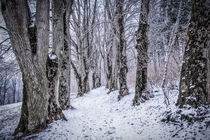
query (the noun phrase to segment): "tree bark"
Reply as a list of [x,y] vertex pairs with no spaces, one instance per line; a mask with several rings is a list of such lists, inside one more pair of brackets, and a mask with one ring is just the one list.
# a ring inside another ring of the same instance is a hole
[[189,105],[196,108],[197,107],[203,104],[207,103],[208,97],[208,75],[208,56],[209,44],[207,43],[209,39],[208,36],[208,25],[209,17],[208,13],[210,6],[209,8],[208,0],[193,0],[192,13],[192,14],[188,31],[188,39],[189,39],[186,47],[185,48],[184,58],[181,73],[180,85],[178,101],[177,100],[177,105],[180,107],[184,107],[185,105]]
[[129,94],[128,92],[127,83],[127,74],[128,70],[127,66],[126,49],[125,38],[124,23],[124,19],[123,10],[124,0],[117,0],[116,2],[117,18],[119,33],[118,31],[119,41],[118,47],[119,53],[119,79],[120,89],[118,99],[119,100],[123,97]]
[[68,0],[64,2],[64,6],[65,6],[63,10],[64,10],[63,19],[63,27],[64,41],[64,45],[62,49],[61,50],[61,54],[60,56],[61,60],[59,65],[60,69],[59,86],[59,102],[62,109],[64,110],[70,107],[70,71],[71,71],[70,66],[70,42],[69,37],[70,39],[70,32],[69,34],[70,28],[69,24],[70,16],[71,12],[72,14],[72,10],[73,0]]
[[46,74],[46,64],[48,51],[49,41],[49,0],[37,0],[37,5],[36,22],[33,28],[35,32],[30,32],[30,20],[28,4],[26,0],[2,0],[2,11],[8,31],[10,36],[11,42],[12,47],[19,64],[22,73],[23,83],[23,100],[21,113],[21,117],[17,128],[16,129],[14,134],[17,134],[19,132],[27,133],[40,128],[46,126],[46,124],[48,113],[48,82]]
[[139,25],[138,29],[136,33],[137,41],[136,50],[137,48],[137,62],[136,79],[135,96],[133,102],[134,105],[138,105],[142,99],[142,93],[146,90],[147,86],[147,64],[148,58],[147,54],[148,46],[148,34],[147,36],[148,31],[148,27],[149,27],[148,23],[149,5],[149,0],[142,0],[140,14]]
[[61,51],[63,47],[64,44],[63,17],[59,15],[62,15],[63,13],[63,1],[57,0],[53,0],[52,3],[52,13],[53,23],[52,21],[53,27],[53,45],[52,50],[53,48],[52,55],[56,55],[56,57],[52,59],[49,57],[48,56],[47,63],[47,75],[49,83],[48,88],[48,94],[50,95],[48,101],[49,102],[48,109],[48,122],[52,122],[54,119],[57,120],[63,118],[64,118],[64,116],[58,100],[59,96],[59,84],[60,86],[59,79],[61,71],[60,68],[61,58],[60,60],[61,55]]
[[16,80],[12,80],[12,84],[13,96],[13,103],[17,102],[16,101],[16,87],[17,83]]

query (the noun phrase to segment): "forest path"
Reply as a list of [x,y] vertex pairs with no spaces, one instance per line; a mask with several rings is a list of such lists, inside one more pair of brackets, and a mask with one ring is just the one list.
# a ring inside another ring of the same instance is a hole
[[[160,121],[164,116],[164,112],[169,109],[164,105],[163,100],[164,100],[163,93],[160,91],[154,93],[155,97],[137,106],[132,106],[132,102],[134,95],[134,89],[129,90],[130,94],[126,96],[119,101],[117,100],[118,92],[117,90],[107,95],[108,90],[103,87],[91,91],[82,97],[73,97],[71,100],[71,105],[76,109],[63,111],[68,121],[59,120],[49,124],[48,128],[39,133],[34,134],[24,138],[24,139],[51,140],[122,140],[145,140],[152,139],[159,140],[178,139],[176,140],[185,139],[196,139],[209,140],[210,136],[210,128],[204,123],[206,122],[210,122],[210,109],[205,121],[196,123],[189,125],[186,121],[176,125],[169,123],[164,123]],[[0,140],[5,139],[9,140],[14,138],[11,135],[16,127],[17,127],[20,115],[21,103],[17,103],[0,107],[0,121],[1,125],[0,134]],[[170,92],[170,109],[176,111],[175,103],[177,99],[178,91],[174,90]],[[186,114],[192,113],[193,110],[187,110]]]
[[[98,89],[93,90],[89,93],[84,95],[83,97],[79,97],[72,100],[72,106],[76,109],[66,111],[64,112],[69,122],[64,122],[65,126],[61,126],[61,128],[55,128],[55,132],[61,133],[62,137],[74,139],[122,139],[122,135],[124,139],[138,139],[139,137],[138,133],[135,132],[134,122],[131,120],[129,112],[126,113],[119,110],[120,106],[116,104],[118,101],[114,94],[118,95],[117,91],[108,95],[107,94],[108,90],[103,87]],[[70,134],[65,134],[67,130]],[[58,124],[61,122],[57,123]]]
[[[205,139],[209,139],[210,128],[203,128],[204,124],[199,122],[194,124],[190,126],[186,123],[182,125],[177,125],[166,123],[161,122],[164,112],[168,109],[163,102],[164,100],[163,93],[158,89],[155,90],[159,92],[154,93],[155,97],[150,99],[143,103],[138,106],[132,106],[132,101],[134,97],[134,89],[129,90],[130,94],[126,96],[119,101],[117,99],[118,91],[111,92],[109,95],[107,94],[108,90],[104,87],[100,87],[100,88],[93,90],[81,97],[71,99],[71,104],[75,109],[71,110],[63,111],[69,121],[63,121],[59,120],[49,125],[49,128],[38,134],[37,140],[43,139],[44,140],[48,139],[65,140],[133,140],[144,140],[153,139],[157,140],[162,139],[166,140],[171,139]],[[173,89],[170,93],[170,100],[171,106],[169,107],[173,110],[176,110],[175,103],[177,99],[178,91]]]

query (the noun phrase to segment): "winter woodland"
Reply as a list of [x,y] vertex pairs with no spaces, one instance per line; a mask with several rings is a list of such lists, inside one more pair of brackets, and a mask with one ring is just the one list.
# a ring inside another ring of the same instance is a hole
[[210,41],[209,37],[210,5],[210,0],[0,0],[0,7],[0,126],[0,139],[4,140],[11,139],[38,139],[101,140],[120,139],[127,140],[154,139],[210,139]]

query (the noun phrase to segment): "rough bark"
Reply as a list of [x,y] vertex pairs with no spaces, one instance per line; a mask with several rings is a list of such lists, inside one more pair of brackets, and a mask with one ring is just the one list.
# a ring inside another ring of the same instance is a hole
[[137,43],[136,47],[137,51],[137,62],[136,79],[135,96],[133,102],[134,105],[138,105],[140,102],[144,100],[140,97],[142,97],[142,93],[145,92],[145,91],[147,87],[147,64],[148,58],[147,54],[148,46],[148,36],[147,34],[149,25],[148,24],[149,5],[149,0],[142,0],[140,12],[139,26],[137,32],[136,31]]
[[[208,70],[208,77],[207,75],[208,79],[207,81],[208,85],[207,83],[208,98],[208,102],[210,105],[210,47],[208,47],[208,64],[207,62]],[[210,46],[210,40],[208,39],[207,44],[207,46]],[[208,38],[209,38],[210,38],[209,36],[208,34]]]
[[12,84],[13,96],[13,103],[17,102],[16,101],[16,87],[17,83],[16,80],[12,80]]
[[[64,13],[58,14],[62,19],[62,26],[61,24],[62,30],[62,42],[59,42],[63,44],[62,45],[60,49],[59,60],[59,72],[60,70],[59,79],[59,102],[62,109],[66,109],[70,107],[70,42],[69,40],[70,36],[69,29],[70,29],[69,25],[69,21],[70,15],[72,11],[73,0],[68,0],[63,3],[62,13],[64,10]],[[64,16],[61,16],[62,15]]]
[[111,56],[110,57],[111,53],[111,49],[112,49],[111,47],[108,53],[106,59],[105,57],[106,61],[105,60],[106,64],[106,81],[107,79],[106,84],[106,88],[111,89],[111,83],[112,69]]
[[57,120],[63,118],[64,118],[64,116],[62,112],[62,110],[58,101],[59,95],[59,84],[60,86],[59,79],[61,71],[59,65],[61,63],[60,56],[61,50],[63,47],[64,43],[63,24],[63,17],[61,16],[59,16],[63,14],[63,1],[55,0],[52,1],[52,5],[53,29],[53,50],[52,54],[57,56],[56,58],[50,59],[50,57],[48,57],[47,66],[47,75],[49,83],[48,88],[49,99],[48,100],[49,103],[48,108],[48,122],[52,122],[54,119]]
[[127,82],[127,74],[128,70],[127,66],[126,49],[125,38],[124,23],[124,19],[123,10],[124,0],[118,0],[116,1],[117,17],[118,15],[117,20],[119,32],[118,31],[119,41],[118,47],[119,53],[119,79],[120,89],[118,98],[119,100],[123,97],[127,95],[128,95],[128,90],[126,80]]
[[48,123],[52,122],[54,120],[65,119],[65,117],[59,104],[58,99],[58,88],[59,84],[58,79],[58,60],[56,59],[52,59],[48,58],[47,65],[47,74],[49,83],[48,88],[49,99],[48,100],[49,103],[48,108]]
[[48,105],[48,82],[46,74],[46,64],[48,51],[49,41],[49,0],[37,0],[37,5],[36,22],[34,27],[35,31],[32,36],[29,28],[30,20],[28,4],[26,0],[2,0],[2,11],[8,31],[10,36],[11,42],[12,47],[21,69],[23,81],[23,100],[21,113],[21,117],[17,128],[16,129],[14,134],[17,134],[19,132],[27,133],[40,128],[46,126],[46,124],[48,113],[47,109]]
[[207,61],[208,54],[209,44],[207,43],[209,39],[208,38],[208,29],[209,29],[208,25],[209,17],[208,12],[210,7],[208,3],[208,0],[193,0],[192,13],[189,27],[188,32],[188,42],[185,48],[184,58],[181,73],[180,85],[178,101],[177,100],[177,105],[180,107],[184,107],[185,105],[189,105],[196,108],[197,107],[203,104],[207,103],[208,93],[208,87],[207,89],[208,81],[208,77],[207,79],[208,71],[208,59]]

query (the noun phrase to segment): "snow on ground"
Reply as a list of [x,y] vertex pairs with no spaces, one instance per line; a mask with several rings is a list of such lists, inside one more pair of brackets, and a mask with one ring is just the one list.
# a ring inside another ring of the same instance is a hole
[[[71,110],[63,111],[69,121],[64,121],[60,120],[53,123],[49,125],[47,129],[37,134],[27,137],[29,139],[31,138],[39,140],[46,140],[50,139],[61,140],[113,140],[122,140],[144,140],[153,139],[157,140],[180,139],[199,139],[206,140],[210,139],[210,127],[203,127],[206,126],[203,122],[197,122],[189,126],[187,122],[185,122],[179,125],[175,125],[171,123],[160,122],[165,111],[171,109],[176,109],[175,105],[174,105],[177,99],[177,90],[170,93],[171,104],[170,108],[165,106],[163,102],[164,100],[162,92],[154,92],[155,97],[143,103],[138,106],[132,106],[132,102],[134,95],[134,91],[132,88],[129,95],[124,97],[121,101],[117,102],[118,91],[113,92],[107,95],[107,91],[103,86],[90,92],[82,97],[72,99],[71,104],[75,109]],[[14,108],[9,110],[13,113],[19,113],[18,109],[20,109],[20,103]],[[11,133],[5,131],[6,127],[2,128],[4,129],[0,129],[0,136]],[[0,107],[0,113],[1,115],[6,113],[2,113],[1,111],[6,110],[7,107]],[[11,123],[12,127],[16,127],[17,121]],[[207,117],[206,120],[210,122],[210,117]],[[10,129],[7,131],[12,131],[15,129]],[[1,117],[0,121],[3,119]]]
[[11,136],[15,129],[15,128],[17,125],[20,117],[21,103],[14,103],[16,104],[12,104],[1,106],[0,107],[0,140],[3,139],[12,139],[12,137]]

